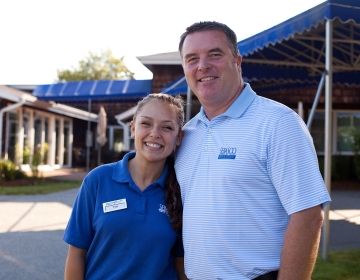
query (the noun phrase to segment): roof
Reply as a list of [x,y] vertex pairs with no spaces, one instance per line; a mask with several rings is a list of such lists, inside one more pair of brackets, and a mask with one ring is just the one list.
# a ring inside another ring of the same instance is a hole
[[16,103],[23,101],[25,101],[24,105],[25,105],[40,109],[50,112],[78,119],[84,120],[88,120],[96,122],[97,120],[97,115],[89,112],[59,103],[44,101],[39,100],[38,98],[28,93],[6,86],[0,85],[0,98]]
[[326,20],[332,20],[333,69],[334,75],[334,83],[351,84],[359,83],[360,65],[360,0],[328,0],[314,7],[271,28],[239,42],[238,47],[244,58],[243,63],[243,74],[249,80],[259,79],[268,80],[286,80],[290,82],[319,82],[321,75],[325,68],[326,30]]
[[146,56],[142,56],[136,57],[145,65],[181,65],[181,60],[179,52],[171,52],[167,53],[162,53],[151,55]]
[[151,92],[152,80],[89,80],[69,82],[62,82],[53,84],[41,85],[36,88],[33,93],[36,96],[40,99],[45,100],[70,101],[95,100],[117,100],[115,101],[134,99],[145,96]]
[[175,95],[176,94],[186,94],[187,92],[187,83],[185,77],[185,76],[182,77],[166,85],[161,91],[161,92]]

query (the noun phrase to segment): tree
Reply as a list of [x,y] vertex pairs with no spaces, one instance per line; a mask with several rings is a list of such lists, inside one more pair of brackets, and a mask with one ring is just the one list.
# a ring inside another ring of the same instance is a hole
[[134,74],[126,66],[123,61],[123,57],[119,59],[113,56],[112,52],[109,50],[103,51],[100,55],[92,53],[90,53],[88,57],[84,59],[79,61],[78,68],[61,70],[58,70],[58,77],[59,81],[68,81],[91,80],[107,80],[128,79],[132,79]]

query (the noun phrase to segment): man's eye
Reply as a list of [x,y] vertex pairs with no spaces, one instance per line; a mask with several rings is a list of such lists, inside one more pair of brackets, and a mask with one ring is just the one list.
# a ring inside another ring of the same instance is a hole
[[221,53],[215,52],[217,53],[211,53],[210,56],[213,57],[217,57],[221,56]]
[[187,63],[194,63],[196,61],[196,57],[191,57],[187,59]]

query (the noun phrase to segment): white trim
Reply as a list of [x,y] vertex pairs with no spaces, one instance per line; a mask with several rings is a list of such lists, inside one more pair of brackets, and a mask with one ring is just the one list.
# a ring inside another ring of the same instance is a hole
[[126,111],[123,112],[123,113],[116,115],[115,114],[115,119],[119,122],[121,122],[129,118],[132,118],[134,115],[136,111],[137,107],[138,106],[135,106],[131,108]]

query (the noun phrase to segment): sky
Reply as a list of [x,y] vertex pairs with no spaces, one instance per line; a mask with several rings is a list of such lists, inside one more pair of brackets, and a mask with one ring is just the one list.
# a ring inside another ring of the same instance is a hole
[[56,82],[58,70],[77,68],[79,61],[88,57],[90,53],[98,54],[106,50],[111,50],[116,57],[125,57],[125,61],[129,61],[128,67],[137,74],[136,79],[147,78],[148,74],[140,69],[137,64],[131,65],[131,61],[137,61],[134,57],[177,51],[179,37],[184,32],[186,27],[197,21],[212,20],[223,22],[235,31],[239,41],[247,38],[286,20],[325,1],[326,0],[252,0],[248,1],[240,0],[182,0],[178,1],[166,0],[28,0],[12,0],[0,2],[0,84],[13,85],[36,85]]

